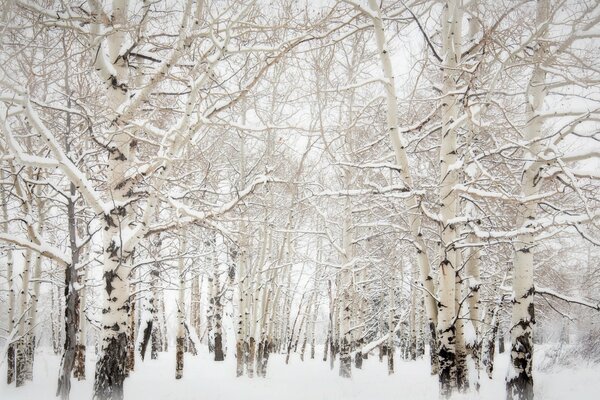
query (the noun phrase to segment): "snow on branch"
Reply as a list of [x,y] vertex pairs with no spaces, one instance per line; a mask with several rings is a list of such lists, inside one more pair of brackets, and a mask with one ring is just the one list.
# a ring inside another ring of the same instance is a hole
[[19,143],[14,138],[14,134],[4,119],[2,121],[2,128],[5,134],[6,142],[18,163],[26,166],[44,168],[55,168],[59,166],[59,164],[56,160],[24,153]]
[[27,239],[18,237],[13,235],[4,233],[0,233],[0,240],[6,242],[11,243],[20,247],[32,250],[42,255],[55,261],[64,266],[70,265],[71,261],[70,257],[60,250],[49,245],[45,243],[37,244]]
[[58,143],[54,136],[44,124],[39,117],[37,113],[33,108],[30,101],[26,99],[25,106],[26,114],[34,127],[43,137],[57,161],[61,170],[83,196],[87,202],[94,210],[97,213],[108,214],[108,208],[98,195],[92,185],[84,175],[66,155]]
[[255,191],[257,187],[269,183],[281,183],[286,182],[263,174],[255,178],[248,186],[238,193],[235,198],[217,208],[209,211],[200,211],[186,205],[179,201],[169,198],[169,204],[183,217],[171,223],[154,226],[146,230],[145,235],[167,230],[189,224],[206,222],[206,221],[220,216],[230,211],[244,199]]
[[541,288],[536,286],[535,289],[536,294],[544,295],[548,295],[566,302],[577,304],[593,309],[600,312],[600,302],[593,303],[584,299],[563,295],[551,289],[547,288]]
[[335,191],[329,190],[325,190],[321,192],[315,193],[311,196],[325,196],[338,197],[355,196],[374,195],[392,193],[402,193],[402,197],[410,197],[418,193],[414,191],[410,191],[405,185],[392,185],[383,187],[372,184],[373,188],[371,189],[351,189]]
[[559,192],[555,191],[547,193],[541,193],[533,195],[523,197],[523,196],[514,195],[506,193],[488,191],[475,188],[469,187],[463,184],[457,184],[452,189],[458,192],[468,194],[480,198],[514,201],[514,202],[521,203],[536,202],[546,198],[550,197],[557,194]]

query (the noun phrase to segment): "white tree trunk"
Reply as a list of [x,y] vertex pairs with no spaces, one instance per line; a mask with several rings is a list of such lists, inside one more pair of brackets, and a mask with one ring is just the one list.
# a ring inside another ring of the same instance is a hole
[[440,150],[440,186],[439,191],[441,227],[441,239],[438,296],[438,324],[437,328],[439,342],[438,355],[440,362],[439,378],[441,395],[447,397],[451,395],[457,386],[456,355],[456,328],[455,323],[457,315],[456,302],[456,276],[458,265],[457,251],[454,246],[458,238],[457,227],[450,222],[457,214],[458,204],[457,195],[453,188],[458,183],[457,126],[459,107],[459,100],[456,94],[461,53],[462,17],[461,0],[448,0],[444,6],[442,14],[442,25],[443,91],[441,108],[442,116],[442,126]]
[[[13,252],[12,248],[8,248],[6,252],[6,266],[8,293],[7,316],[7,335],[8,339],[7,348],[7,384],[11,384],[14,380],[15,376],[15,347],[13,342],[15,333],[14,321],[15,301],[14,264]],[[8,203],[4,187],[3,185],[0,189],[1,196],[0,201],[2,205],[3,218],[2,227],[4,232],[8,234],[8,222],[9,218],[8,209]],[[4,181],[4,170],[0,168],[0,181]]]
[[[533,398],[533,377],[532,373],[533,351],[533,326],[535,322],[534,303],[534,254],[535,238],[533,233],[524,233],[517,236],[514,245],[515,250],[513,265],[513,304],[510,333],[511,339],[511,350],[508,374],[506,380],[507,400],[529,400]],[[525,141],[531,145],[526,152],[526,158],[530,160],[526,164],[523,171],[521,185],[521,196],[526,197],[538,194],[542,180],[541,176],[542,164],[538,161],[542,146],[541,140],[543,120],[538,115],[542,109],[547,91],[546,86],[546,73],[540,65],[545,54],[547,46],[544,39],[547,35],[547,25],[544,25],[550,14],[548,0],[538,0],[537,5],[536,26],[541,27],[534,55],[534,66],[527,90]],[[520,205],[518,225],[525,229],[530,228],[535,218],[537,205],[534,201]]]
[[[406,151],[406,140],[400,135],[398,117],[398,106],[395,81],[390,55],[378,2],[374,0],[369,0],[369,5],[375,14],[373,20],[375,36],[385,80],[386,101],[387,109],[387,129],[394,150],[396,162],[400,168],[400,172],[403,182],[409,190],[415,189],[409,165],[408,157]],[[421,284],[424,288],[425,304],[428,320],[428,326],[431,336],[431,362],[432,374],[437,373],[439,365],[435,350],[437,341],[436,325],[438,318],[436,301],[432,295],[435,291],[426,244],[421,233],[422,215],[418,212],[408,214],[408,222],[412,236],[417,248],[417,260],[419,267]],[[419,210],[418,202],[415,196],[407,198],[407,208],[413,210]]]
[[349,198],[345,204],[342,237],[342,241],[344,253],[341,258],[342,264],[340,275],[340,283],[338,287],[338,291],[340,300],[340,365],[339,374],[341,377],[350,378],[352,374],[351,369],[352,333],[351,328],[353,293],[354,293],[353,270],[352,264],[354,257],[353,247],[351,205]]
[[15,362],[15,377],[16,387],[24,386],[26,379],[27,357],[26,338],[31,328],[30,321],[27,317],[29,304],[29,290],[30,280],[31,260],[32,254],[31,250],[26,250],[24,256],[23,271],[21,275],[21,289],[19,299],[20,305],[19,309],[20,317],[18,321],[18,339],[16,343]]
[[180,380],[183,376],[185,342],[186,337],[185,322],[185,288],[186,284],[185,277],[185,254],[187,245],[186,244],[185,232],[182,232],[183,238],[180,238],[180,243],[178,265],[178,275],[179,281],[178,290],[177,313],[176,353],[176,371],[175,378]]

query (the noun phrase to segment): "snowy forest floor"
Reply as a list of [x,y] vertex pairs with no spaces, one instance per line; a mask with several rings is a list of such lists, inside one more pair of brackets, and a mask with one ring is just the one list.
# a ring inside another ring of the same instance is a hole
[[[252,400],[256,399],[315,400],[350,399],[373,400],[400,399],[438,399],[437,377],[430,376],[428,363],[424,360],[410,361],[396,360],[396,373],[388,377],[386,362],[380,363],[377,356],[372,356],[364,362],[362,370],[353,369],[353,378],[349,380],[338,377],[337,368],[329,370],[329,364],[322,361],[322,351],[318,351],[316,359],[301,361],[297,355],[292,355],[289,365],[285,365],[285,355],[271,355],[266,378],[235,378],[235,358],[230,356],[222,363],[213,362],[208,352],[200,352],[198,356],[185,355],[184,378],[175,381],[175,352],[161,353],[157,360],[136,361],[135,371],[125,382],[125,400],[194,400],[201,399],[220,400],[237,399]],[[582,365],[574,369],[554,368],[546,372],[536,371],[534,376],[536,400],[573,399],[581,400],[596,399],[600,389],[600,366],[588,366]],[[5,384],[6,368],[5,362],[0,369],[0,400],[36,400],[55,399],[56,382],[61,358],[48,349],[40,349],[36,355],[34,374],[34,381],[19,389]],[[457,396],[460,400],[473,399],[497,400],[504,399],[504,379],[508,359],[505,353],[498,356],[493,381],[482,375],[480,392]],[[88,353],[87,366],[88,380],[79,382],[74,379],[70,399],[91,399],[95,356]]]

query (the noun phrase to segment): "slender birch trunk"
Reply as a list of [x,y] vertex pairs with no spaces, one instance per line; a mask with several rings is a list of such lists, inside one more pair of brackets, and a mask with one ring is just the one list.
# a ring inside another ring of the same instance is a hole
[[422,358],[425,353],[425,339],[424,324],[426,320],[425,312],[424,308],[423,297],[417,299],[418,303],[417,314],[417,332],[416,336],[417,340],[416,347],[416,358]]
[[79,264],[80,252],[80,248],[78,244],[77,223],[74,200],[76,193],[76,187],[72,182],[70,185],[70,196],[67,203],[67,214],[70,250],[71,254],[71,264],[66,267],[65,272],[65,309],[64,313],[65,333],[64,351],[62,357],[56,395],[65,400],[69,398],[71,386],[71,376],[75,362],[77,342],[77,333],[79,329],[80,311],[79,304],[80,300],[78,290],[76,290],[75,285],[78,281],[77,268]]
[[[117,117],[112,128],[112,139],[109,147],[107,185],[112,197],[104,214],[103,241],[103,251],[104,255],[103,270],[104,295],[102,308],[101,325],[100,353],[96,366],[94,389],[94,400],[121,400],[123,396],[123,383],[127,373],[128,321],[130,307],[129,292],[129,278],[134,242],[127,234],[134,217],[131,201],[133,195],[133,181],[127,176],[134,167],[136,145],[119,120],[121,105],[128,100],[129,71],[127,58],[120,56],[127,32],[122,27],[99,43],[97,61],[100,67],[100,75],[107,83],[108,108],[114,112]],[[127,23],[129,2],[125,0],[113,0],[111,22],[113,26],[125,27]],[[99,24],[93,24],[92,29],[99,36],[101,28]],[[110,68],[101,63],[111,63]]]
[[351,326],[353,287],[353,272],[351,263],[354,259],[352,240],[352,224],[350,204],[350,199],[346,200],[342,233],[342,241],[344,253],[342,256],[342,266],[340,274],[340,284],[338,288],[340,295],[341,302],[340,317],[340,363],[339,376],[347,378],[351,378],[351,367],[352,335]]
[[[176,347],[176,370],[175,379],[181,379],[183,375],[184,359],[184,350],[186,334],[185,325],[185,258],[184,258],[186,250],[186,237],[180,239],[180,254],[178,262],[178,270],[179,282],[177,308],[177,324]],[[185,231],[181,234],[185,236]]]
[[[409,324],[409,344],[408,355],[410,360],[416,360],[417,356],[417,309],[416,311],[417,306],[416,291],[415,287],[411,285],[410,299]],[[413,274],[411,270],[411,281],[415,281],[414,280]]]
[[222,322],[223,316],[223,306],[221,296],[221,287],[219,279],[218,266],[218,260],[213,261],[214,267],[214,272],[212,288],[212,297],[211,301],[213,304],[213,310],[212,318],[214,326],[214,361],[224,361],[223,336]]
[[[475,377],[474,387],[478,391],[480,387],[479,379],[480,375],[481,357],[482,339],[481,335],[480,312],[480,251],[480,247],[472,247],[469,253],[468,259],[466,263],[466,271],[468,278],[468,293],[469,319],[466,323],[471,325],[470,329],[476,334],[471,343],[467,343],[468,352],[473,360],[475,371],[474,377]],[[473,235],[469,235],[469,243],[474,244],[476,239]]]
[[60,349],[61,343],[60,317],[62,313],[60,310],[62,310],[60,299],[59,289],[54,285],[52,285],[51,290],[51,325],[52,343],[53,351],[55,355],[60,355],[61,351]]
[[26,337],[30,328],[29,323],[31,322],[27,319],[29,303],[29,290],[30,280],[31,260],[32,254],[31,250],[25,250],[24,257],[23,272],[21,275],[20,305],[19,310],[21,317],[18,322],[18,339],[16,343],[15,360],[15,378],[16,386],[19,387],[24,385],[26,380],[26,368],[27,360]]
[[196,332],[196,336],[200,339],[201,329],[200,314],[201,295],[200,286],[201,286],[199,274],[198,274],[196,269],[194,269],[191,287],[190,314],[190,324],[192,329]]
[[[129,373],[134,370],[135,366],[135,347],[137,331],[136,329],[137,325],[136,322],[136,302],[134,298],[130,298],[129,322],[127,352],[127,361],[126,365],[127,371],[127,376],[129,376]],[[133,287],[135,292],[135,284]]]
[[[33,380],[33,369],[35,354],[35,350],[37,339],[36,331],[38,314],[37,307],[39,302],[42,258],[39,253],[35,253],[34,260],[32,291],[30,301],[29,317],[30,325],[30,330],[26,337],[26,350],[27,354],[26,359],[27,361],[25,375],[26,373],[26,380],[30,381]],[[38,233],[41,237],[43,226],[42,220],[45,217],[41,207],[38,212],[38,216],[40,219]]]
[[149,309],[151,321],[147,325],[147,329],[150,329],[151,349],[151,359],[154,360],[158,358],[158,353],[164,350],[162,326],[162,320],[160,315],[161,309],[161,301],[162,291],[159,290],[159,281],[161,266],[159,259],[161,255],[162,241],[160,234],[157,234],[154,240],[153,247],[157,261],[152,264],[152,270],[150,274],[151,277],[150,282],[151,290],[152,294],[149,300]]
[[329,348],[324,350],[326,354],[329,349],[330,357],[330,369],[334,369],[334,361],[336,357],[335,346],[336,340],[336,334],[335,326],[337,319],[337,306],[336,308],[337,301],[333,287],[332,281],[328,279],[329,317],[328,333],[329,343]]
[[77,306],[79,311],[78,320],[77,344],[75,354],[75,360],[73,368],[73,375],[78,381],[85,380],[86,375],[85,370],[86,351],[87,343],[87,325],[86,308],[88,288],[86,287],[87,281],[87,268],[83,273],[78,275],[79,293],[79,300]]
[[[406,141],[399,132],[398,113],[395,79],[379,6],[377,0],[369,0],[369,6],[375,14],[373,20],[375,36],[385,80],[387,115],[387,129],[394,150],[396,162],[400,168],[401,179],[408,189],[415,189],[406,152]],[[427,254],[427,248],[421,232],[422,216],[419,212],[409,213],[408,221],[412,236],[417,248],[417,260],[419,267],[421,283],[425,289],[424,294],[430,334],[431,362],[431,371],[433,375],[438,372],[439,364],[436,352],[437,344],[437,337],[436,324],[438,319],[436,302],[433,293],[435,293],[429,258]],[[407,199],[407,209],[419,210],[418,202],[414,195]]]
[[[13,251],[11,247],[6,252],[7,280],[8,286],[7,323],[7,335],[8,339],[7,350],[7,385],[11,384],[15,378],[15,345],[13,340],[13,336],[15,333],[15,322],[14,318],[15,302],[15,292],[14,273],[13,269],[14,265]],[[2,228],[5,233],[9,233],[8,228],[8,221],[9,219],[7,198],[5,192],[4,185],[1,186],[0,191],[3,216]],[[4,170],[0,168],[0,181],[4,181]]]
[[456,321],[457,314],[456,299],[456,286],[458,262],[458,255],[454,246],[458,236],[457,228],[450,221],[457,216],[458,204],[457,195],[453,188],[458,183],[457,124],[459,108],[459,101],[456,91],[458,86],[461,51],[462,23],[462,0],[448,0],[442,10],[442,20],[443,96],[441,109],[442,115],[442,128],[440,150],[440,196],[441,238],[438,296],[438,336],[439,342],[438,355],[440,362],[440,393],[444,398],[452,395],[457,386]]
[[388,324],[388,337],[386,345],[386,349],[388,370],[388,375],[394,374],[394,356],[395,352],[394,339],[395,334],[394,331],[394,325],[396,310],[394,288],[396,285],[396,281],[395,277],[392,277],[390,286],[389,291],[389,301]]
[[486,367],[486,372],[490,380],[493,378],[494,363],[495,359],[495,354],[496,340],[499,327],[499,312],[501,304],[501,300],[499,300],[492,313],[491,319],[489,321],[491,328],[484,350],[483,363]]
[[[459,272],[457,270],[455,286],[455,304],[457,315],[457,319],[455,323],[456,331],[455,347],[456,353],[456,371],[457,387],[460,392],[466,392],[469,387],[469,373],[467,365],[467,349],[465,341],[465,313],[461,308],[462,301],[464,297],[463,288],[463,282]],[[462,257],[457,256],[458,265],[463,264],[460,260]]]
[[[533,326],[535,322],[534,301],[534,261],[535,233],[522,233],[517,236],[514,245],[515,250],[513,265],[513,303],[510,334],[511,338],[510,362],[506,382],[507,400],[532,400],[534,395],[533,388]],[[542,181],[540,174],[543,167],[538,157],[542,149],[541,141],[543,121],[539,114],[542,109],[547,91],[546,84],[546,73],[541,64],[546,52],[547,21],[550,14],[549,0],[539,0],[537,4],[536,25],[541,31],[534,52],[534,66],[526,93],[527,104],[526,111],[525,141],[530,144],[525,156],[530,160],[524,167],[521,185],[521,195],[526,198],[538,194]],[[526,231],[534,223],[537,205],[534,201],[519,205],[518,225]]]

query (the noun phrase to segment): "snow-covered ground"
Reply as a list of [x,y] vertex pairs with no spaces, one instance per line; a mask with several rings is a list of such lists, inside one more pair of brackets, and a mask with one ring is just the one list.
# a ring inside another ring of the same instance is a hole
[[[396,360],[396,373],[388,377],[386,363],[379,363],[377,356],[366,359],[362,370],[353,370],[353,378],[349,380],[338,378],[337,369],[329,370],[329,364],[320,360],[322,353],[318,352],[318,359],[301,362],[297,356],[291,358],[289,365],[285,365],[285,357],[278,355],[271,355],[267,378],[235,378],[235,358],[229,357],[222,363],[213,362],[207,353],[200,353],[197,357],[186,354],[183,380],[175,380],[175,361],[174,352],[161,354],[158,360],[137,361],[135,372],[125,381],[125,400],[227,400],[231,399],[256,400],[327,400],[350,399],[372,400],[403,399],[438,399],[437,378],[429,375],[426,361],[407,362]],[[600,388],[600,367],[581,366],[576,369],[554,369],[550,372],[535,371],[536,398],[540,400],[590,400],[599,398]],[[55,399],[56,381],[60,359],[49,351],[42,349],[36,354],[34,381],[21,388],[7,387],[5,380],[6,368],[5,363],[0,370],[0,400],[36,400]],[[507,362],[507,354],[501,354],[498,360],[494,380],[489,380],[483,376],[480,393],[458,396],[460,400],[473,399],[497,400],[504,399],[504,378]],[[78,400],[91,399],[93,375],[93,354],[88,356],[88,371],[89,380],[80,382],[74,380],[71,399]]]

